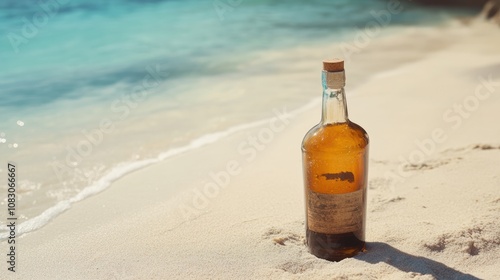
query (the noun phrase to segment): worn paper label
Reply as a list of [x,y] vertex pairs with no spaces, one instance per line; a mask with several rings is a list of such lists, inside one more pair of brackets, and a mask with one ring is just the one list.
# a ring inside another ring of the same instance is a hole
[[308,188],[306,196],[308,225],[309,230],[320,233],[329,234],[338,234],[352,232],[356,232],[362,230],[363,224],[363,215],[364,209],[363,194],[363,190],[359,190],[354,192],[343,194],[327,194],[314,192]]

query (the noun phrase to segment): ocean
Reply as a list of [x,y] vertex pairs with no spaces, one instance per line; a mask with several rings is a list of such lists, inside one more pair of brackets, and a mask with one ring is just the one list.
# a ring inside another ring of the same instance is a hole
[[[299,109],[320,95],[318,62],[318,81],[317,88],[300,85],[301,64],[307,57],[289,57],[289,51],[304,54],[318,46],[341,42],[350,38],[370,22],[384,21],[383,29],[438,25],[457,16],[475,15],[475,10],[422,7],[407,1],[401,1],[401,12],[390,14],[390,19],[383,16],[389,5],[387,1],[362,0],[314,1],[217,0],[213,1],[63,0],[21,1],[8,0],[0,2],[0,152],[0,208],[7,208],[7,162],[14,162],[18,168],[17,195],[18,230],[20,234],[40,228],[79,201],[103,191],[115,180],[135,170],[211,143],[234,132],[258,125],[273,115],[273,108]],[[0,219],[0,238],[5,238],[5,219]],[[169,185],[167,172],[165,187],[174,187]]]

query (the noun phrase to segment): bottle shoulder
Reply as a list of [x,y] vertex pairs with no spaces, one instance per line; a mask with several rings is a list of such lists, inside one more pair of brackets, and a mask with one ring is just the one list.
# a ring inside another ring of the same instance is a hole
[[345,122],[347,123],[329,124],[325,125],[321,123],[311,128],[304,138],[302,144],[302,151],[328,151],[366,149],[369,144],[369,138],[367,132],[359,125],[350,121]]

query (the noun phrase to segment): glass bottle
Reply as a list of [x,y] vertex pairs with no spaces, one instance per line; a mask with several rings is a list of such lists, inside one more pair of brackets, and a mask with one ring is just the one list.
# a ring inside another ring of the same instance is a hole
[[317,257],[333,261],[339,261],[345,258],[354,256],[365,248],[365,230],[368,153],[369,141],[368,136],[364,129],[348,119],[347,107],[344,90],[345,82],[344,61],[337,59],[323,62],[322,82],[323,86],[323,102],[321,122],[312,128],[305,136],[302,143],[302,151],[306,207],[306,241],[310,252]]

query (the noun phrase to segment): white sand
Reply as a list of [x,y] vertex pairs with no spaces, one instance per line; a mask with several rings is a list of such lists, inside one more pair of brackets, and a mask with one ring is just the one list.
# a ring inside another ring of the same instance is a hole
[[[303,135],[319,120],[320,104],[287,120],[283,130],[273,134],[273,139],[251,158],[248,139],[263,132],[269,125],[234,134],[216,143],[136,172],[118,181],[106,191],[77,204],[43,228],[18,238],[18,257],[17,278],[30,279],[483,279],[500,279],[500,176],[498,167],[500,163],[500,48],[500,29],[493,25],[477,22],[470,26],[443,27],[438,31],[439,47],[429,41],[415,47],[429,46],[423,54],[398,68],[360,84],[352,91],[347,87],[347,97],[351,119],[364,127],[371,137],[367,231],[368,252],[337,263],[321,260],[309,254],[304,244],[304,209],[300,145]],[[376,61],[375,51],[388,50],[379,57],[390,57],[390,51],[413,47],[407,41],[388,36],[375,40],[363,53]],[[234,172],[225,186],[213,192],[213,197],[202,199],[195,193],[211,182],[210,172],[229,172]],[[496,80],[490,92],[481,88],[481,100],[473,98],[481,77],[491,76]],[[361,54],[347,65],[348,85],[351,80],[348,69],[364,67]],[[452,111],[454,104],[462,104],[466,100],[469,110],[462,116]],[[182,196],[174,196],[172,189],[189,190]],[[321,95],[319,80],[313,80],[318,86],[309,89]],[[415,141],[427,143],[425,148],[419,148]],[[238,145],[242,145],[246,152],[238,153]],[[419,35],[419,30],[408,30],[413,35]],[[326,45],[321,54],[332,50]]]

